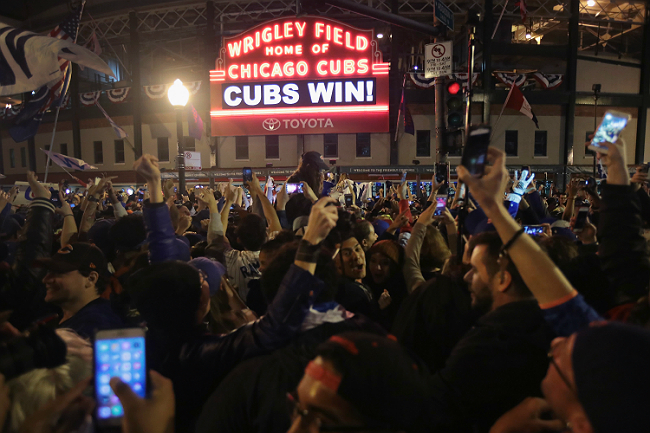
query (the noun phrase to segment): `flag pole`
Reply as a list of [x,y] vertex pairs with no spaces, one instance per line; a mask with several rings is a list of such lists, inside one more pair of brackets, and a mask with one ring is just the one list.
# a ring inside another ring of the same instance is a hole
[[[50,144],[48,149],[51,153],[53,150],[53,145],[58,121],[59,113],[61,107],[60,103],[57,107],[54,123]],[[47,158],[46,162],[45,173],[43,182],[46,183],[47,181],[49,170],[50,162],[51,158],[49,152]]]
[[394,140],[397,144],[398,140],[398,136],[400,127],[400,122],[402,114],[404,103],[405,84],[406,82],[406,74],[404,74],[403,81],[401,99],[400,104],[398,110],[398,116],[395,134]]
[[492,35],[491,40],[493,40],[495,36],[501,21],[507,6],[509,2],[509,0],[506,0],[506,1],[503,8],[498,20],[496,24]]
[[499,122],[501,118],[505,108],[507,105],[511,96],[515,84],[513,83],[508,94],[500,113],[495,123],[492,128],[493,133],[495,129]]
[[[60,99],[57,108],[49,149],[50,153],[54,151],[53,146],[56,129],[58,121],[59,113],[61,106],[65,100],[65,95],[70,89],[66,87],[64,88],[62,87],[60,95]],[[49,167],[51,158],[49,153],[46,161],[44,181],[42,182],[46,183],[49,171]],[[79,19],[81,19],[83,12],[86,0],[82,0],[80,7],[79,14]],[[76,30],[73,42],[76,44],[79,32],[79,28],[80,24],[78,24]],[[70,62],[67,67],[70,68],[70,81],[72,78],[72,65]]]

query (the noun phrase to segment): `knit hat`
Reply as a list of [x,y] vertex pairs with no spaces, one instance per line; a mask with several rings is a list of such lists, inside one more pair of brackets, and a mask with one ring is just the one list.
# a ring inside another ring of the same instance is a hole
[[367,256],[370,257],[376,253],[380,253],[387,257],[397,265],[401,265],[402,261],[402,250],[399,244],[391,240],[383,240],[374,243],[372,247],[368,251]]
[[219,262],[214,261],[204,257],[201,257],[193,259],[188,263],[199,270],[204,272],[207,277],[207,281],[210,289],[210,296],[216,294],[220,286],[222,277],[226,274],[226,269],[224,265]]
[[337,371],[333,373],[312,361],[305,370],[305,374],[317,378],[354,406],[363,415],[368,419],[369,427],[379,427],[388,430],[398,430],[417,431],[426,423],[425,419],[429,402],[424,371],[418,364],[395,339],[362,332],[346,332],[332,337],[317,348],[317,355],[332,361]]
[[647,431],[650,424],[650,331],[641,328],[614,322],[598,326],[593,326],[580,331],[576,336],[572,356],[572,362],[578,397],[593,428],[595,433],[639,432]]

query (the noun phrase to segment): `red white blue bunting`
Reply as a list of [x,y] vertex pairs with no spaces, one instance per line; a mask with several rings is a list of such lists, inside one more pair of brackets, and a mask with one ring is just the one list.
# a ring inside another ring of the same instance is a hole
[[196,81],[188,83],[187,82],[186,86],[190,94],[191,95],[195,95],[199,90],[201,86],[202,82],[203,81]]
[[129,94],[131,88],[129,87],[107,90],[106,94],[110,102],[116,103],[120,103],[125,101]]
[[[424,73],[410,73],[409,75],[412,82],[414,83],[416,87],[424,89],[425,88],[430,88],[434,86],[436,79],[434,78],[425,78]],[[445,76],[445,78],[452,80],[456,80],[462,83],[463,86],[466,87],[468,74],[466,73],[458,73]],[[478,73],[474,73],[472,77],[472,86],[476,83],[479,75]]]
[[535,80],[545,89],[554,89],[559,87],[563,82],[563,74],[545,74],[541,72],[536,72],[532,74],[532,75]]
[[161,99],[167,95],[168,88],[172,85],[171,84],[154,85],[148,86],[144,86],[145,93],[150,99],[154,100]]
[[88,106],[96,104],[95,103],[98,99],[101,93],[101,91],[97,91],[93,92],[89,92],[79,94],[81,104],[85,106]]
[[527,74],[501,73],[494,73],[494,76],[502,83],[508,86],[516,85],[517,87],[521,87],[527,80]]

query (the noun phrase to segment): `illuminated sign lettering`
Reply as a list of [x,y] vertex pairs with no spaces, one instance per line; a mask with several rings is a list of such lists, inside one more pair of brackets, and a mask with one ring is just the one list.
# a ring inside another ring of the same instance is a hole
[[306,16],[295,18],[283,18],[259,25],[237,36],[226,38],[214,71],[210,71],[212,131],[222,136],[338,132],[342,133],[365,132],[388,132],[388,79],[389,65],[383,62],[371,30],[358,29],[340,22],[320,17]]

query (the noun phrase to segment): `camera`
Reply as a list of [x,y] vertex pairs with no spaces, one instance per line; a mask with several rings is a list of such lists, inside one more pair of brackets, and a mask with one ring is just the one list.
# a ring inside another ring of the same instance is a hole
[[6,341],[0,342],[0,371],[5,377],[6,381],[38,368],[53,368],[61,365],[66,362],[67,347],[63,340],[57,335],[54,329],[41,325],[36,325],[24,334]]

